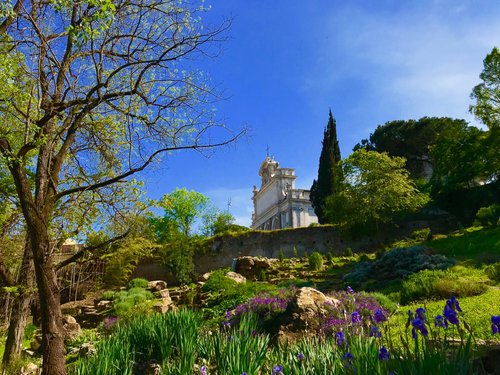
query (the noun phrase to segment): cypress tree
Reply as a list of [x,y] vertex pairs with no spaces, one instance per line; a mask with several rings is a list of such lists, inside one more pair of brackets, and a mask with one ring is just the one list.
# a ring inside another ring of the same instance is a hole
[[322,149],[319,161],[318,178],[314,180],[311,189],[310,198],[313,207],[320,223],[325,223],[324,205],[326,198],[339,190],[344,177],[342,171],[340,164],[341,158],[339,145],[337,137],[336,122],[330,109],[328,123],[324,131],[324,138],[322,142]]

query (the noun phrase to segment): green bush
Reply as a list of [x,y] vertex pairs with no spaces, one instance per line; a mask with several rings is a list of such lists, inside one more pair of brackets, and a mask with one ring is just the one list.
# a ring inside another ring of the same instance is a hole
[[116,294],[116,292],[114,291],[108,290],[104,292],[101,297],[102,300],[106,300],[110,301],[114,299]]
[[293,258],[297,258],[298,256],[298,252],[296,247],[294,245],[292,252],[292,254]]
[[332,261],[333,263],[334,256],[332,252],[330,250],[326,255],[326,260],[331,263]]
[[345,256],[347,257],[351,257],[353,256],[353,252],[351,248],[349,247],[348,246],[345,250]]
[[431,237],[431,229],[429,228],[425,228],[421,229],[413,231],[411,237],[416,240],[423,241],[429,240]]
[[378,259],[374,261],[365,261],[357,264],[352,272],[345,276],[345,281],[354,284],[365,282],[369,280],[383,281],[400,280],[405,278],[414,273],[427,269],[445,269],[456,263],[456,261],[439,254],[432,254],[429,248],[422,246],[414,246],[412,247],[394,249],[385,253]]
[[500,204],[495,204],[489,206],[480,208],[476,215],[476,219],[475,223],[476,223],[485,227],[494,227],[499,225],[500,219]]
[[135,278],[130,281],[127,286],[127,289],[139,288],[146,289],[148,285],[148,280],[143,278]]
[[485,275],[481,270],[462,267],[454,267],[447,270],[424,270],[409,276],[408,279],[403,282],[400,293],[400,299],[402,304],[407,304],[411,302],[423,299],[445,299],[453,295],[457,297],[464,297],[480,295],[486,292],[487,288]]
[[285,259],[285,257],[283,249],[280,249],[279,253],[278,258],[281,262]]
[[143,288],[136,287],[123,291],[117,292],[113,301],[113,310],[116,315],[120,317],[128,317],[133,314],[138,310],[138,306],[154,298],[151,292],[147,291]]
[[309,258],[309,266],[312,270],[317,271],[321,270],[322,269],[324,260],[322,255],[318,252],[313,252]]
[[500,282],[500,262],[498,262],[490,265],[485,268],[485,272],[486,274],[491,280],[496,282]]
[[233,280],[225,276],[230,270],[229,268],[220,269],[212,272],[210,276],[201,289],[205,292],[221,292],[230,293],[235,290],[237,283]]

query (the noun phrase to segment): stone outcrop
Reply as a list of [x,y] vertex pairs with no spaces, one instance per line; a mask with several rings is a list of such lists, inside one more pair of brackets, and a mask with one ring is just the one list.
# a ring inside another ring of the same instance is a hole
[[277,271],[274,266],[280,261],[278,259],[261,257],[243,256],[235,259],[234,266],[234,271],[238,273],[248,279],[255,280],[259,280],[264,271],[267,276],[277,274]]
[[152,292],[159,291],[163,290],[167,288],[167,284],[165,281],[161,280],[156,280],[152,281],[149,281],[148,283],[147,290],[148,290]]
[[225,276],[230,279],[236,282],[237,283],[246,283],[246,278],[240,274],[235,272],[229,271]]
[[81,334],[81,329],[80,324],[78,324],[75,318],[69,315],[67,315],[63,316],[64,339],[66,341],[67,341],[71,340],[77,337]]
[[273,330],[277,337],[278,341],[284,342],[287,341],[293,341],[302,337],[310,335],[316,335],[317,331],[320,327],[322,317],[328,314],[328,310],[337,306],[340,302],[333,298],[327,296],[315,289],[310,287],[305,287],[298,289],[284,314],[276,322],[276,326]]

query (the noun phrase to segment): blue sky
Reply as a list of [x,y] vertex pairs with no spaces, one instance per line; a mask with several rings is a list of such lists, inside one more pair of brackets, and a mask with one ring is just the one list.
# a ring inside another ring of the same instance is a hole
[[251,193],[253,185],[259,185],[258,169],[266,154],[266,146],[282,167],[296,168],[298,188],[309,188],[316,175],[324,128],[330,107],[336,119],[342,157],[348,156],[355,144],[368,136],[379,124],[398,119],[415,119],[425,116],[445,116],[467,119],[471,124],[479,125],[468,112],[471,89],[478,83],[484,57],[495,46],[500,46],[500,3],[496,0],[418,0],[337,1],[333,0],[230,0],[206,1],[213,8],[205,18],[207,24],[216,23],[227,17],[233,17],[229,40],[224,43],[222,55],[201,65],[215,84],[224,89],[227,99],[217,104],[217,111],[231,129],[250,128],[250,134],[236,144],[217,151],[208,158],[195,152],[181,152],[164,158],[161,164],[142,176],[149,197],[156,199],[180,186],[205,193],[218,207],[225,208],[230,201],[230,211],[241,225],[249,225],[252,210]]

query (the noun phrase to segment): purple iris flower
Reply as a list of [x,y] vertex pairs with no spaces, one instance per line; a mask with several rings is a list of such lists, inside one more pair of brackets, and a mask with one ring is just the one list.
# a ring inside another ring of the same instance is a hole
[[228,321],[231,317],[231,312],[230,311],[226,311],[225,316]]
[[347,286],[346,291],[347,294],[354,294],[355,292],[352,288],[351,286]]
[[336,342],[338,346],[345,344],[345,336],[343,332],[337,332],[335,335]]
[[427,337],[428,333],[428,331],[425,325],[424,321],[418,318],[416,318],[412,320],[412,327],[413,325],[412,332],[412,337],[415,338],[417,337],[417,331],[420,331],[423,336],[426,337]]
[[389,359],[389,353],[387,349],[387,348],[384,347],[386,346],[382,346],[379,351],[378,357],[380,361],[388,361]]
[[360,315],[358,311],[354,311],[351,315],[351,319],[353,324],[363,323]]
[[426,319],[426,310],[423,308],[417,308],[416,311],[416,315],[415,313],[416,318],[421,319],[419,320],[425,321]]
[[434,323],[435,327],[439,327],[447,329],[448,327],[448,321],[445,317],[441,315],[437,315],[434,320]]
[[207,375],[207,368],[204,364],[202,367],[201,365],[200,371],[200,375]]
[[300,353],[297,355],[297,359],[301,361],[305,359],[305,357],[303,353]]
[[384,313],[382,309],[378,308],[377,308],[374,313],[374,319],[377,324],[378,324],[387,320],[387,318]]
[[500,315],[498,316],[493,316],[491,317],[492,327],[492,333],[495,334],[500,334]]
[[352,353],[348,352],[347,352],[343,355],[342,360],[346,361],[348,365],[352,365],[352,361],[354,360],[354,357]]
[[273,367],[273,370],[272,375],[283,375],[283,372],[282,372],[284,368],[282,365],[277,365]]
[[382,335],[380,331],[378,326],[371,326],[370,329],[369,336],[372,337],[380,338]]
[[447,300],[446,305],[451,308],[451,309],[455,311],[462,312],[461,308],[460,307],[459,303],[455,296],[452,296],[451,298]]
[[446,319],[452,324],[457,325],[459,324],[459,322],[456,311],[447,303],[445,307],[444,308],[443,314]]

